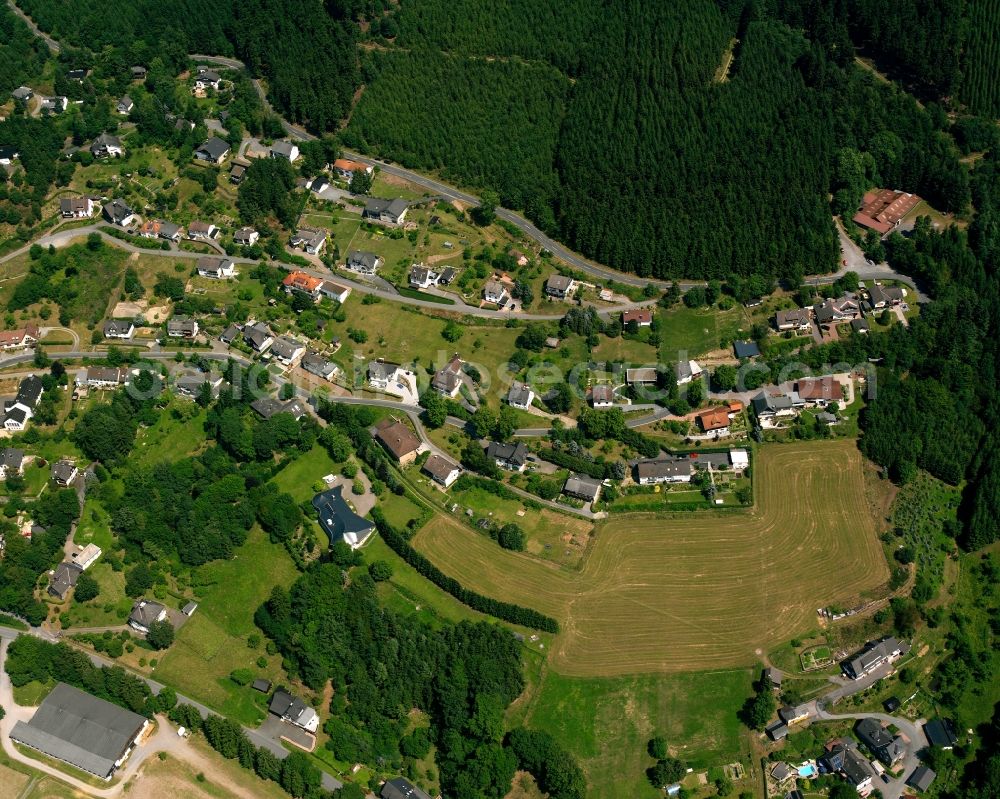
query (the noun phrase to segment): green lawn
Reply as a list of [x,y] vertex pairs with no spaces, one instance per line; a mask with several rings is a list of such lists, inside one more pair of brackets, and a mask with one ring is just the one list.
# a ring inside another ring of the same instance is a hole
[[133,605],[133,600],[125,595],[125,571],[115,572],[102,558],[87,571],[95,578],[101,588],[97,598],[86,603],[72,602],[68,611],[71,624],[70,633],[73,627],[97,627],[124,624]]
[[74,543],[81,547],[91,543],[96,544],[105,553],[115,548],[115,539],[110,529],[110,516],[103,506],[95,497],[93,491],[86,499],[74,537]]
[[24,685],[13,687],[13,691],[14,701],[19,705],[25,707],[34,707],[39,705],[45,699],[55,686],[55,681],[51,680],[44,682],[34,680]]
[[666,363],[673,363],[677,361],[679,352],[685,352],[690,359],[710,351],[719,349],[721,340],[731,339],[741,334],[749,334],[750,324],[745,318],[740,305],[725,311],[705,308],[692,309],[679,305],[673,309],[663,312],[663,326],[661,334],[662,341],[661,352]]
[[404,496],[400,496],[390,492],[385,492],[378,503],[386,519],[393,527],[404,528],[413,519],[419,518],[421,514],[420,508],[411,500]]
[[[257,631],[253,621],[255,611],[269,595],[274,585],[290,586],[298,574],[284,547],[271,544],[263,532],[255,526],[246,542],[230,561],[217,561],[199,568],[194,580],[199,606],[193,617],[180,629],[175,643],[159,663],[154,676],[179,690],[244,723],[254,723],[263,718],[264,711],[258,698],[249,687],[239,687],[227,678],[233,669],[255,665],[254,661],[265,653],[263,648],[248,649],[247,636]],[[267,667],[254,672],[276,681],[283,678],[279,657],[268,657]]]
[[664,735],[679,759],[696,769],[718,766],[736,759],[742,751],[741,726],[735,714],[749,695],[753,674],[748,670],[606,678],[569,678],[548,670],[544,675],[537,695],[532,699],[526,722],[531,727],[547,730],[578,759],[587,774],[591,795],[603,799],[654,799],[663,795],[649,784],[643,771],[654,761],[646,755],[646,742],[657,733]]
[[173,462],[196,453],[200,450],[206,440],[204,426],[207,411],[197,409],[196,405],[185,399],[176,399],[169,408],[163,410],[158,416],[156,423],[150,427],[141,429],[137,436],[134,456],[140,464],[150,464],[162,461]]
[[325,449],[317,443],[310,451],[291,462],[276,475],[271,482],[282,491],[291,494],[298,503],[310,498],[314,495],[313,484],[322,479],[326,475],[332,473],[339,473],[338,465],[332,460]]

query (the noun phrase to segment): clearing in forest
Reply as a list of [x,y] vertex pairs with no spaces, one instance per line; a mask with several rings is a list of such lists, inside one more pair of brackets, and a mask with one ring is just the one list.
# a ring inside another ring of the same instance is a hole
[[833,442],[771,445],[761,449],[756,460],[756,507],[748,512],[679,514],[671,517],[638,516],[611,520],[599,528],[580,572],[571,573],[526,554],[501,550],[495,543],[446,517],[438,517],[419,532],[413,544],[445,572],[472,589],[496,598],[529,606],[559,619],[562,628],[550,654],[550,665],[565,676],[605,676],[727,668],[751,663],[763,652],[796,634],[815,620],[816,609],[832,603],[844,604],[884,583],[890,574],[863,498],[861,456],[851,439]]

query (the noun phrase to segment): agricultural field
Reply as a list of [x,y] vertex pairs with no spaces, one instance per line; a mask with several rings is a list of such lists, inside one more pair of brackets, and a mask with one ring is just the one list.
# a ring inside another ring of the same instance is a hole
[[531,555],[508,552],[447,517],[438,517],[416,535],[413,544],[447,574],[458,575],[468,587],[493,597],[526,605],[560,619],[563,630],[553,643],[549,665],[559,673],[576,677],[613,677],[644,673],[666,673],[747,666],[762,652],[806,628],[815,619],[815,608],[868,595],[888,580],[889,572],[871,519],[856,498],[863,494],[861,457],[851,440],[765,447],[757,454],[757,506],[748,512],[719,515],[709,512],[667,518],[638,516],[606,522],[599,527],[580,571],[572,575]]

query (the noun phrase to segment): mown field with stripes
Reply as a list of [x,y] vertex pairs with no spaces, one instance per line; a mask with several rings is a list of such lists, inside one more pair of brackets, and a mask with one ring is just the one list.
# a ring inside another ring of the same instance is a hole
[[754,510],[735,513],[691,513],[665,517],[636,516],[609,520],[599,527],[581,569],[575,573],[522,553],[512,553],[445,516],[434,520],[420,531],[412,543],[443,571],[480,593],[531,607],[557,618],[562,627],[550,653],[549,665],[563,675],[589,677],[729,668],[754,663],[759,653],[815,624],[817,608],[834,603],[846,604],[886,583],[889,573],[864,496],[861,457],[852,440],[767,446],[760,450],[755,464],[756,502]]

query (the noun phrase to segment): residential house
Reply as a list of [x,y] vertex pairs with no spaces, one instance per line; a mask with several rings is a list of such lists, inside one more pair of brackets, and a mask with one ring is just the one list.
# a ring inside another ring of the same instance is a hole
[[23,431],[31,417],[44,391],[41,379],[36,376],[32,375],[21,381],[15,399],[6,401],[4,407],[3,425],[5,429],[15,432]]
[[528,410],[531,406],[535,396],[534,393],[529,386],[523,383],[515,381],[511,386],[507,395],[507,402],[510,406],[524,410]]
[[12,97],[19,102],[26,102],[34,96],[34,91],[29,87],[25,86],[21,86],[12,91]]
[[465,380],[463,370],[463,362],[456,353],[450,361],[433,375],[430,386],[441,395],[452,398],[456,397],[459,393]]
[[282,336],[278,336],[274,340],[271,346],[270,351],[271,355],[285,365],[291,365],[298,361],[304,354],[306,349],[304,345],[286,337]]
[[19,153],[16,147],[8,145],[0,146],[0,165],[5,166],[11,166],[14,160],[19,159]]
[[90,70],[75,68],[67,71],[67,79],[78,82],[82,82],[87,76]]
[[376,438],[393,456],[401,466],[409,465],[415,461],[421,445],[420,439],[402,422],[384,418],[376,427]]
[[410,286],[414,288],[424,289],[437,285],[438,273],[427,267],[421,264],[413,264],[409,272],[408,281]]
[[235,340],[241,336],[242,332],[239,326],[235,324],[232,324],[227,327],[219,337],[219,340],[226,345],[231,345]]
[[936,777],[936,773],[927,766],[919,765],[906,780],[907,785],[922,793],[928,790]]
[[729,451],[729,460],[731,468],[736,472],[741,473],[747,470],[750,465],[749,454],[746,449],[734,449]]
[[196,320],[186,317],[174,317],[167,321],[167,336],[173,338],[181,338],[192,339],[196,337],[199,330],[199,326]]
[[927,740],[928,744],[932,747],[948,750],[952,750],[957,742],[957,737],[955,728],[952,722],[947,719],[940,718],[936,718],[923,724],[923,731]]
[[64,561],[59,564],[51,574],[50,581],[47,592],[61,601],[65,599],[71,589],[75,587],[80,574],[83,574],[83,569],[74,563]]
[[369,362],[367,372],[369,385],[376,390],[384,390],[397,381],[400,365],[380,360]]
[[104,218],[109,222],[114,225],[125,228],[133,224],[135,220],[135,212],[122,200],[116,198],[111,201],[104,204],[102,211]]
[[341,371],[339,366],[332,361],[328,360],[324,355],[312,350],[307,350],[301,357],[300,365],[305,371],[329,381],[333,381],[337,374]]
[[266,694],[270,692],[272,685],[271,681],[264,678],[258,678],[252,682],[251,687],[258,692]]
[[599,384],[592,387],[590,393],[591,406],[596,409],[609,408],[614,405],[614,390],[611,385],[603,384]]
[[654,386],[657,384],[658,374],[655,367],[626,368],[626,383],[630,386],[637,386],[641,387]]
[[111,367],[89,366],[82,374],[82,382],[89,387],[103,389],[120,387],[128,383],[129,374],[127,369],[119,367]]
[[306,730],[314,734],[319,727],[319,717],[314,709],[308,706],[300,699],[291,695],[283,690],[279,689],[274,693],[269,706],[270,713],[280,718],[284,721]]
[[231,148],[226,141],[216,136],[212,136],[203,143],[194,153],[195,158],[209,163],[222,164],[229,153]]
[[346,301],[352,291],[351,287],[342,285],[329,280],[323,280],[319,288],[320,295],[331,299],[341,304]]
[[273,343],[274,339],[273,335],[269,329],[265,324],[258,322],[244,326],[242,333],[243,341],[257,353],[264,353]]
[[347,181],[351,181],[356,173],[361,172],[368,175],[372,175],[374,171],[373,166],[366,164],[341,158],[334,161],[333,168],[337,175]]
[[231,165],[229,175],[230,182],[234,185],[239,185],[242,181],[245,175],[248,165],[235,160]]
[[703,411],[696,416],[696,420],[699,426],[705,434],[709,434],[719,437],[729,436],[730,432],[730,418],[728,406],[716,406]]
[[653,313],[651,309],[645,308],[627,310],[622,313],[622,323],[623,327],[627,327],[630,323],[634,322],[640,327],[649,327],[652,323]]
[[127,340],[133,337],[135,330],[134,324],[130,321],[107,320],[103,326],[103,334],[105,338],[123,339]]
[[842,670],[847,677],[857,680],[866,676],[882,666],[894,662],[905,653],[909,652],[910,646],[904,642],[899,641],[894,637],[888,637],[875,641],[871,641],[856,655],[842,663]]
[[596,502],[599,496],[602,486],[602,481],[585,476],[577,474],[570,474],[563,486],[562,493],[569,497],[582,500],[588,503]]
[[677,385],[683,385],[691,382],[700,379],[703,373],[702,367],[695,360],[680,360],[675,367],[675,372]]
[[199,67],[195,79],[194,86],[196,90],[204,91],[208,89],[219,90],[221,83],[221,78],[217,72],[203,67]]
[[71,555],[72,561],[83,570],[86,571],[89,567],[95,563],[102,553],[102,549],[94,543],[89,543],[79,551]]
[[270,157],[286,160],[290,163],[294,163],[300,156],[300,151],[296,144],[288,140],[280,140],[273,143],[270,149]]
[[234,245],[243,246],[253,246],[259,240],[260,236],[259,232],[250,227],[243,227],[235,232],[233,238]]
[[860,316],[860,305],[858,301],[849,297],[844,297],[837,299],[829,299],[820,304],[815,305],[813,309],[814,316],[818,324],[829,327],[845,322],[848,322]]
[[694,472],[693,462],[687,458],[672,458],[659,460],[641,461],[636,464],[636,474],[637,482],[641,485],[652,485],[662,483],[690,483]]
[[820,765],[830,772],[838,773],[860,793],[866,793],[871,787],[874,776],[874,772],[866,759],[852,746],[848,746],[838,742],[819,760]]
[[772,741],[780,741],[787,737],[788,733],[788,726],[779,719],[766,727],[765,732]]
[[455,269],[451,267],[446,267],[441,273],[438,280],[439,285],[447,286],[454,280],[457,273]]
[[286,293],[291,294],[295,293],[306,296],[313,300],[314,302],[320,300],[320,288],[323,282],[320,278],[315,277],[305,272],[297,270],[288,274],[282,282]]
[[331,546],[338,542],[343,542],[353,549],[363,546],[374,531],[375,525],[354,512],[343,497],[343,486],[339,485],[318,494],[313,498],[312,503],[317,512],[320,525],[327,535]]
[[487,458],[494,461],[499,468],[510,471],[523,472],[527,464],[528,450],[522,442],[512,443],[503,443],[494,441],[489,443],[486,452]]
[[867,290],[868,299],[868,303],[873,310],[880,310],[885,308],[898,306],[903,303],[906,293],[904,288],[893,286],[884,286],[879,284],[875,284]]
[[136,744],[142,740],[151,722],[147,719],[60,681],[44,699],[29,721],[17,721],[10,730],[11,739],[22,745],[35,750],[105,781],[110,781],[117,769],[123,765]]
[[95,208],[95,204],[92,198],[86,197],[77,197],[75,198],[64,198],[60,200],[60,211],[62,218],[89,218],[93,215]]
[[461,468],[456,464],[435,453],[430,456],[422,467],[422,471],[429,475],[433,480],[446,488],[450,487],[458,478],[461,473]]
[[782,332],[787,331],[807,331],[811,330],[812,324],[812,308],[795,308],[787,310],[781,310],[776,313],[775,322],[777,330]]
[[178,394],[195,400],[202,391],[204,386],[208,385],[212,398],[218,398],[224,379],[221,375],[214,375],[200,371],[179,376],[174,383],[174,388]]
[[398,777],[384,783],[379,794],[380,799],[431,799],[429,795],[402,777]]
[[326,231],[315,231],[303,242],[302,249],[307,253],[316,256],[321,255],[326,246],[328,235]]
[[575,282],[572,278],[562,275],[553,275],[546,280],[545,287],[545,292],[547,296],[559,299],[565,299],[575,289]]
[[310,191],[316,194],[319,194],[329,188],[331,184],[329,177],[324,174],[316,175],[312,180],[307,181],[306,186]]
[[359,273],[373,275],[384,265],[384,259],[374,253],[361,251],[350,251],[347,256],[346,265],[348,269]]
[[134,108],[134,102],[128,95],[124,95],[119,100],[116,106],[117,113],[123,115],[129,115]]
[[138,234],[143,237],[148,238],[157,238],[176,242],[180,241],[182,234],[181,228],[176,224],[161,220],[148,220],[141,225],[138,229]]
[[165,606],[157,602],[141,598],[134,604],[128,620],[128,625],[142,634],[148,634],[152,624],[167,620],[168,614]]
[[140,65],[131,66],[130,73],[133,80],[144,80],[147,74],[147,67]]
[[795,390],[807,406],[826,406],[831,403],[836,403],[843,407],[844,403],[844,386],[832,376],[825,376],[820,378],[796,381]]
[[6,479],[9,475],[23,475],[23,466],[24,454],[23,450],[8,447],[0,451],[0,479]]
[[206,256],[198,259],[197,264],[197,272],[199,276],[215,279],[225,279],[233,277],[237,274],[234,262],[230,259],[225,257],[212,257]]
[[250,407],[262,418],[266,420],[280,413],[287,413],[294,417],[297,421],[307,414],[307,409],[300,400],[296,399],[289,400],[284,402],[274,398],[265,396],[258,399],[251,403]]
[[68,98],[64,96],[57,96],[49,98],[43,98],[40,107],[40,113],[44,115],[59,114],[65,112],[68,106]]
[[851,321],[851,327],[853,331],[862,335],[867,334],[871,331],[870,323],[866,319],[859,317]]
[[511,296],[506,287],[499,281],[490,279],[484,286],[483,293],[485,302],[503,306]]
[[395,226],[404,223],[409,204],[403,199],[396,199],[390,200],[378,198],[368,198],[362,216],[364,220]]
[[106,133],[102,133],[93,141],[90,147],[91,154],[96,158],[119,157],[124,156],[124,148],[121,141],[118,137]]
[[38,340],[41,334],[38,326],[32,323],[27,325],[23,328],[15,330],[4,331],[0,331],[0,350],[5,351],[25,348],[34,345]]
[[773,422],[775,419],[795,416],[805,404],[797,393],[786,394],[782,393],[774,394],[763,391],[752,399],[752,406],[760,424]]
[[855,223],[868,229],[873,230],[883,236],[888,233],[921,201],[920,197],[914,194],[888,189],[882,189],[868,192],[864,194],[861,207],[852,219]]
[[218,238],[220,231],[214,224],[201,222],[196,220],[190,223],[187,228],[188,238],[192,240],[211,241]]
[[734,352],[737,359],[741,360],[753,358],[760,355],[759,347],[755,341],[734,341]]
[[768,680],[773,689],[780,689],[783,679],[783,674],[779,669],[772,667],[763,668],[762,678]]
[[58,485],[65,487],[70,485],[75,482],[79,474],[78,468],[73,461],[66,459],[62,459],[52,464],[51,469],[51,479]]
[[854,728],[858,737],[871,754],[887,766],[891,768],[906,755],[906,746],[901,736],[891,734],[877,719],[871,718],[860,719]]

